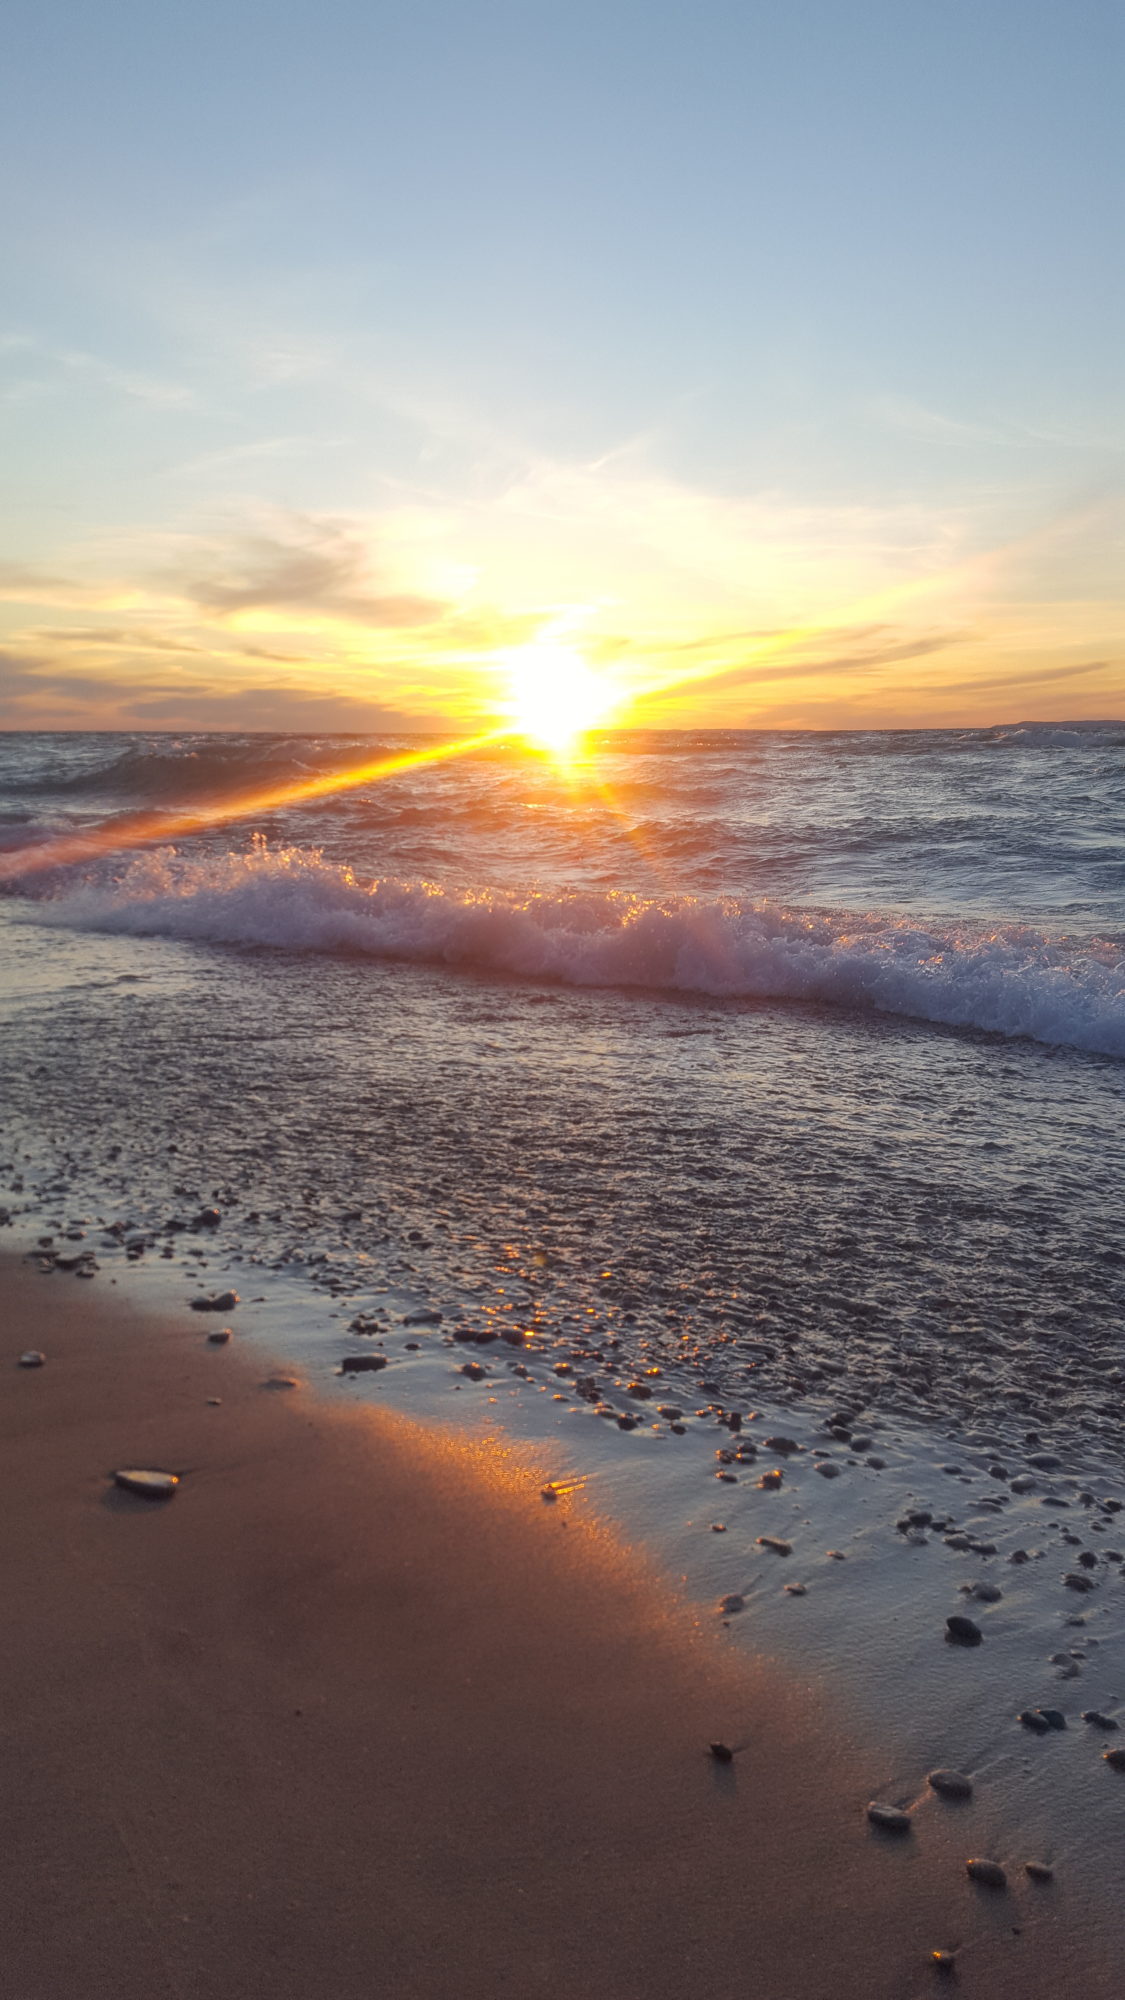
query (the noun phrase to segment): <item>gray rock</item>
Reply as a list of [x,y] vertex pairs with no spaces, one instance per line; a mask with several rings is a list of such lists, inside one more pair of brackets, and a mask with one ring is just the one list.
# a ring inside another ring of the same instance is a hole
[[971,1858],[966,1861],[966,1870],[971,1879],[985,1886],[999,1890],[1007,1889],[1007,1876],[1005,1870],[995,1861],[979,1858]]
[[827,1479],[834,1479],[840,1476],[840,1469],[834,1462],[826,1460],[818,1462],[815,1469],[819,1475]]
[[46,1356],[40,1350],[27,1350],[18,1356],[18,1366],[27,1369],[39,1368],[45,1365]]
[[166,1500],[173,1496],[179,1484],[178,1476],[167,1472],[131,1468],[114,1471],[114,1481],[116,1486],[145,1498],[155,1500]]
[[960,1614],[954,1614],[946,1619],[946,1637],[948,1642],[962,1646],[975,1647],[981,1644],[984,1636],[980,1627],[972,1620]]
[[972,1780],[966,1775],[950,1768],[938,1768],[928,1773],[928,1782],[932,1789],[945,1797],[962,1799],[971,1797],[973,1792]]
[[887,1832],[899,1835],[909,1834],[912,1824],[909,1814],[901,1809],[884,1803],[872,1801],[867,1805],[866,1812],[869,1822]]

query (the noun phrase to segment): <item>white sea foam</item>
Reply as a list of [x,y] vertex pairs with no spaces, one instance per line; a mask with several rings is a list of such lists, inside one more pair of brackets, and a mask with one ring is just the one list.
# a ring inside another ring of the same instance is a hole
[[1125,1057],[1125,948],[1118,942],[1052,937],[1024,926],[938,925],[879,914],[814,910],[763,900],[648,899],[616,892],[508,894],[493,889],[457,892],[421,881],[364,880],[309,849],[273,848],[258,840],[247,850],[192,858],[167,849],[136,858],[115,879],[74,882],[25,910],[30,920],[78,929],[313,952],[344,951],[594,987],[615,987],[810,1001],[1016,1036]]

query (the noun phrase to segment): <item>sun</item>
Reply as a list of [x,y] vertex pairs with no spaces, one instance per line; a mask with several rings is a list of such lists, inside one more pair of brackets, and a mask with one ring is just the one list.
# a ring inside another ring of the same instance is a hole
[[509,669],[510,700],[507,706],[515,727],[533,742],[560,755],[571,749],[582,734],[603,719],[619,698],[573,647],[554,643],[536,643],[513,655]]

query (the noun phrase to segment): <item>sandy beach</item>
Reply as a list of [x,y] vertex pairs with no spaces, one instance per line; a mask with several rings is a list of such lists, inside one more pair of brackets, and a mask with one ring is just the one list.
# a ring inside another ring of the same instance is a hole
[[[129,1990],[171,2000],[371,1995],[724,1996],[912,1995],[928,1990],[934,1949],[957,1949],[964,1992],[1111,1995],[1116,1981],[1059,1930],[1059,1901],[1018,1884],[999,1896],[965,1882],[965,1835],[920,1778],[916,1830],[906,1839],[879,1837],[864,1820],[877,1754],[850,1736],[827,1691],[732,1652],[640,1555],[565,1501],[544,1503],[533,1465],[369,1410],[332,1412],[301,1387],[276,1387],[260,1348],[208,1343],[209,1323],[186,1313],[144,1317],[117,1288],[77,1284],[8,1258],[2,1266],[4,1621],[0,1676],[5,1994],[24,2000],[92,2000]],[[125,1463],[180,1472],[175,1499],[156,1505],[115,1490],[110,1475]],[[730,1767],[711,1760],[713,1738],[740,1747]],[[28,1347],[48,1357],[37,1371],[15,1365]]]

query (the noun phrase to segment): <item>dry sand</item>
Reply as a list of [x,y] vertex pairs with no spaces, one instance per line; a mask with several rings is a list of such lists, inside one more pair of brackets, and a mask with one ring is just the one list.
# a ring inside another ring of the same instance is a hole
[[[932,1799],[904,1841],[874,1835],[863,1819],[878,1753],[855,1741],[823,1692],[735,1654],[633,1551],[568,1503],[544,1504],[532,1466],[369,1411],[336,1413],[301,1390],[268,1389],[260,1349],[208,1346],[213,1318],[140,1316],[122,1291],[0,1263],[3,1621],[0,1637],[0,1777],[4,1818],[0,1987],[6,2000],[221,2000],[526,1999],[913,2000],[941,1982],[927,1960],[935,1946],[961,1946],[958,1990],[983,1996],[1111,1995],[1120,1983],[1064,1938],[1058,1898],[973,1890]],[[165,1505],[116,1492],[109,1475],[124,1463],[181,1471],[180,1491]],[[706,1754],[713,1737],[746,1746],[727,1769]],[[48,1355],[38,1372],[14,1365],[29,1346]]]

